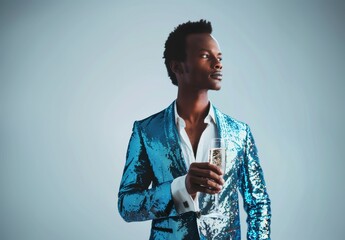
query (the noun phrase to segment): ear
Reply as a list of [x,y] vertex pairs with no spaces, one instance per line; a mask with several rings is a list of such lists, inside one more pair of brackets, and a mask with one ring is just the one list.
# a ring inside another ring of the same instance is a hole
[[171,70],[176,74],[174,75],[179,75],[183,73],[183,69],[181,64],[182,63],[174,60],[173,59],[170,63],[170,66]]

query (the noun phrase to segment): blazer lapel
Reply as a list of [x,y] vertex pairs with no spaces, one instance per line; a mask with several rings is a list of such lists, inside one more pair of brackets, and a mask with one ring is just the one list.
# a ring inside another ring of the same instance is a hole
[[214,110],[216,118],[218,132],[218,136],[226,139],[227,148],[226,151],[227,158],[226,167],[226,172],[229,172],[229,174],[234,174],[228,171],[235,171],[237,170],[232,168],[234,168],[238,153],[242,148],[242,141],[238,132],[238,129],[231,119],[214,107]]
[[228,125],[226,120],[225,120],[224,116],[217,108],[213,106],[216,120],[217,128],[218,137],[221,138],[229,138],[229,134],[231,134],[231,132]]
[[185,161],[183,158],[182,153],[180,146],[180,140],[176,127],[175,120],[174,107],[175,101],[167,108],[166,109],[164,115],[164,130],[165,132],[168,149],[168,158],[171,159],[174,167],[171,171],[174,178],[184,175],[187,173],[187,169]]
[[237,131],[238,130],[236,126],[233,122],[233,120],[226,115],[224,114],[215,107],[214,108],[214,109],[216,121],[218,133],[218,137],[224,138],[231,141],[232,142],[236,142],[240,140]]

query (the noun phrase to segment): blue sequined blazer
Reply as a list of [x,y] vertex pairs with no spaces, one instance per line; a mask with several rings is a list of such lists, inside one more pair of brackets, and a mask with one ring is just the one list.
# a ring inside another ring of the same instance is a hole
[[[157,239],[161,240],[174,239],[178,240],[185,239],[191,240],[198,239],[241,239],[239,214],[238,191],[243,196],[244,208],[247,213],[248,232],[247,230],[247,239],[270,239],[270,222],[271,216],[270,201],[267,191],[254,140],[248,125],[238,121],[222,113],[214,107],[217,127],[219,137],[229,138],[227,154],[226,170],[224,176],[225,184],[219,198],[221,211],[230,218],[223,220],[209,220],[197,222],[198,214],[194,212],[189,212],[182,214],[178,214],[174,206],[171,191],[171,184],[174,179],[187,173],[187,168],[180,149],[180,141],[175,122],[174,111],[174,102],[168,108],[143,120],[134,122],[133,130],[128,147],[125,165],[118,195],[118,208],[121,215],[126,222],[152,220],[150,239]],[[199,204],[202,214],[209,212],[214,206],[212,199],[214,196],[206,194],[199,194]]]

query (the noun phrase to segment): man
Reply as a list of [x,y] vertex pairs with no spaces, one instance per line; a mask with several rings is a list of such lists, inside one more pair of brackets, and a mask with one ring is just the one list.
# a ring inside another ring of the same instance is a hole
[[[132,135],[129,143],[126,162],[119,191],[118,206],[121,216],[127,221],[137,221],[152,220],[152,225],[150,239],[240,239],[240,222],[237,189],[242,194],[244,201],[244,208],[248,215],[248,239],[270,239],[270,200],[268,196],[253,137],[248,126],[222,113],[209,102],[208,90],[220,90],[222,78],[222,55],[217,42],[213,36],[211,23],[204,20],[196,22],[189,22],[179,25],[169,36],[165,44],[164,57],[169,76],[178,89],[177,99],[168,108],[145,119],[134,123]],[[216,166],[208,163],[207,157],[210,138],[220,137],[229,139],[228,146],[226,168],[224,172]],[[219,193],[219,210],[228,218],[210,219],[201,217],[214,208],[213,195]]]

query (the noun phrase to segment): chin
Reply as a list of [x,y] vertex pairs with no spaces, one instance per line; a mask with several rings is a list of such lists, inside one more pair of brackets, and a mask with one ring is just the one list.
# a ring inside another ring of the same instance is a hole
[[221,85],[219,84],[213,86],[209,89],[212,90],[219,91],[221,89]]
[[213,90],[217,91],[221,89],[221,81],[219,80],[213,80],[213,78],[211,82],[209,82],[209,90]]

